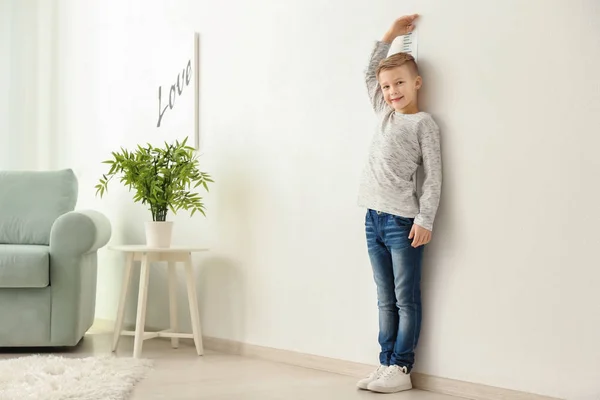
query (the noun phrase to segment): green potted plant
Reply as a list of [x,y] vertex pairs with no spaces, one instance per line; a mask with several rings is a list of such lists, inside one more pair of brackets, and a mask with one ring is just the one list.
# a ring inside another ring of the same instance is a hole
[[164,143],[164,147],[156,147],[148,143],[145,147],[138,145],[134,152],[121,148],[121,152],[112,152],[112,158],[103,162],[111,167],[108,173],[104,174],[96,187],[96,195],[103,196],[107,191],[110,180],[116,176],[120,176],[120,182],[131,190],[135,190],[134,201],[147,205],[152,216],[152,221],[146,222],[145,227],[147,245],[151,247],[170,247],[173,227],[172,221],[165,220],[169,211],[175,214],[181,209],[189,211],[192,217],[197,211],[206,216],[203,198],[197,193],[192,190],[201,186],[208,192],[208,184],[213,182],[210,175],[199,170],[199,162],[193,148],[187,145],[187,137],[181,142],[177,141],[173,144]]

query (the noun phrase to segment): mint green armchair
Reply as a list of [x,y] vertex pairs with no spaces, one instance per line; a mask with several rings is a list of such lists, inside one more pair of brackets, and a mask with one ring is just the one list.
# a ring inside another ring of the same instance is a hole
[[74,211],[78,194],[78,181],[71,169],[55,171],[0,171],[0,347],[52,347],[76,345],[94,321],[97,274],[97,250],[108,243],[111,233],[110,221],[101,213],[91,210]]

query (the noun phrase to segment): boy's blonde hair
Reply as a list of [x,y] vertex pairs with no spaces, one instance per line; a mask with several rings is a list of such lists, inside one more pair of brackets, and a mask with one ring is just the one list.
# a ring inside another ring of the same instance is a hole
[[402,52],[391,55],[380,62],[378,67],[376,71],[376,77],[379,78],[380,73],[385,70],[396,68],[406,64],[411,72],[415,77],[419,75],[418,67],[415,60],[413,56],[407,53]]

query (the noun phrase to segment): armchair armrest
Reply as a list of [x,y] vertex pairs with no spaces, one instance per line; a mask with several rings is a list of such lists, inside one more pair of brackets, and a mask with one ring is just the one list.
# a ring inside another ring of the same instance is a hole
[[95,306],[97,275],[97,250],[107,244],[111,235],[111,225],[107,217],[97,211],[89,210],[68,212],[62,215],[55,221],[51,229],[49,245],[50,255],[50,286],[52,291],[51,326],[51,343],[58,346],[75,345],[85,332],[92,325],[95,313]]
[[49,245],[51,253],[65,253],[77,255],[81,255],[96,251],[107,244],[111,236],[111,224],[107,217],[101,213],[93,210],[82,210],[69,212],[59,217],[54,223],[51,229]]

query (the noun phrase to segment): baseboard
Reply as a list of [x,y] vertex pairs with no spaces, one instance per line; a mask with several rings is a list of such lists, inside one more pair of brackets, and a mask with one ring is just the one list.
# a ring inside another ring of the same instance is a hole
[[475,400],[563,400],[561,399],[546,396],[485,385],[437,377],[424,374],[413,373],[413,384],[415,387],[423,390]]
[[351,376],[360,377],[365,376],[373,370],[373,367],[368,365],[319,356],[247,344],[229,340],[210,337],[203,337],[204,346],[208,349],[222,353],[251,357],[307,368],[319,370]]
[[[258,358],[266,360],[356,377],[363,377],[373,370],[375,366],[330,358],[248,344],[229,340],[210,337],[204,337],[204,346],[208,349],[223,353]],[[417,389],[455,396],[475,400],[561,400],[556,398],[473,383],[443,378],[417,373],[412,373],[413,386]]]

